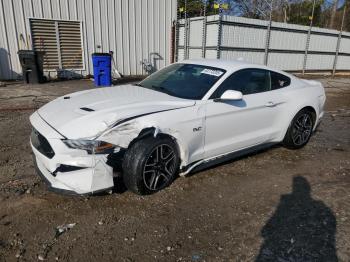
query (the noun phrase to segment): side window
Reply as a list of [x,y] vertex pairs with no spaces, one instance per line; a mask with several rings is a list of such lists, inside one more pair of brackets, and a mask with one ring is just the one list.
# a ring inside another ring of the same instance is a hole
[[288,77],[282,74],[275,72],[270,71],[271,79],[271,90],[273,90],[285,87],[290,85],[291,79]]
[[269,91],[271,90],[270,72],[266,70],[260,69],[244,69],[234,73],[225,80],[216,90],[211,97],[211,99],[218,98],[227,90],[234,90],[242,92],[243,95],[247,95],[257,93]]

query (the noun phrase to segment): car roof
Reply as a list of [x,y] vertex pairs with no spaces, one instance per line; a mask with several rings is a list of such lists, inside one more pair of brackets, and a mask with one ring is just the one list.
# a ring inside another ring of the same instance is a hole
[[260,64],[256,64],[241,60],[237,60],[215,59],[191,59],[187,60],[179,61],[178,63],[196,64],[201,65],[219,68],[226,70],[228,72],[233,72],[241,69],[250,68],[254,68],[270,70],[276,72],[283,74],[291,78],[296,79],[297,79],[295,76],[283,71],[276,69]]
[[188,60],[180,61],[179,63],[197,64],[225,69],[227,71],[234,71],[238,69],[245,68],[256,68],[269,69],[269,68],[263,65],[255,64],[244,61],[236,60],[215,59],[192,59]]

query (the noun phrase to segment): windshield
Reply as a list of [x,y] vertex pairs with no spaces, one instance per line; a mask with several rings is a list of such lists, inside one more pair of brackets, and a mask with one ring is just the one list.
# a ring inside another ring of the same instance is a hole
[[204,96],[226,71],[222,69],[200,65],[190,64],[180,64],[173,64],[153,74],[138,84],[140,86],[169,94],[169,95],[181,98],[198,100],[203,98]]

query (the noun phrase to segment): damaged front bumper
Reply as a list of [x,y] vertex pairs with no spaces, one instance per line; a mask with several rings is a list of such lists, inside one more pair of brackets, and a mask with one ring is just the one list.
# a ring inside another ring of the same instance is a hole
[[34,155],[34,161],[38,173],[48,185],[52,191],[69,194],[80,194],[78,195],[92,194],[109,190],[114,187],[113,176],[113,167],[107,164],[108,159],[108,155],[100,154],[89,154],[84,150],[68,148],[62,141],[63,137],[45,122],[41,118],[36,112],[31,117],[31,122],[36,131],[34,131],[39,138],[31,137],[31,145]]

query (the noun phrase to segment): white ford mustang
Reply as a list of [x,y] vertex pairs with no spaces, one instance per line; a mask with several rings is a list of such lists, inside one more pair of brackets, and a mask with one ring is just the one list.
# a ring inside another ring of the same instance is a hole
[[192,171],[280,142],[288,148],[300,148],[306,144],[323,114],[323,109],[326,97],[323,86],[319,82],[300,79],[292,75],[260,65],[255,65],[237,61],[213,60],[190,60],[173,64],[153,74],[138,84],[95,89],[75,93],[58,98],[36,111],[30,118],[33,127],[31,142],[37,169],[51,189],[76,194],[89,194],[114,188],[114,173],[121,173],[125,184],[129,190],[138,194],[150,194],[158,191],[169,185],[178,174],[185,175]]

